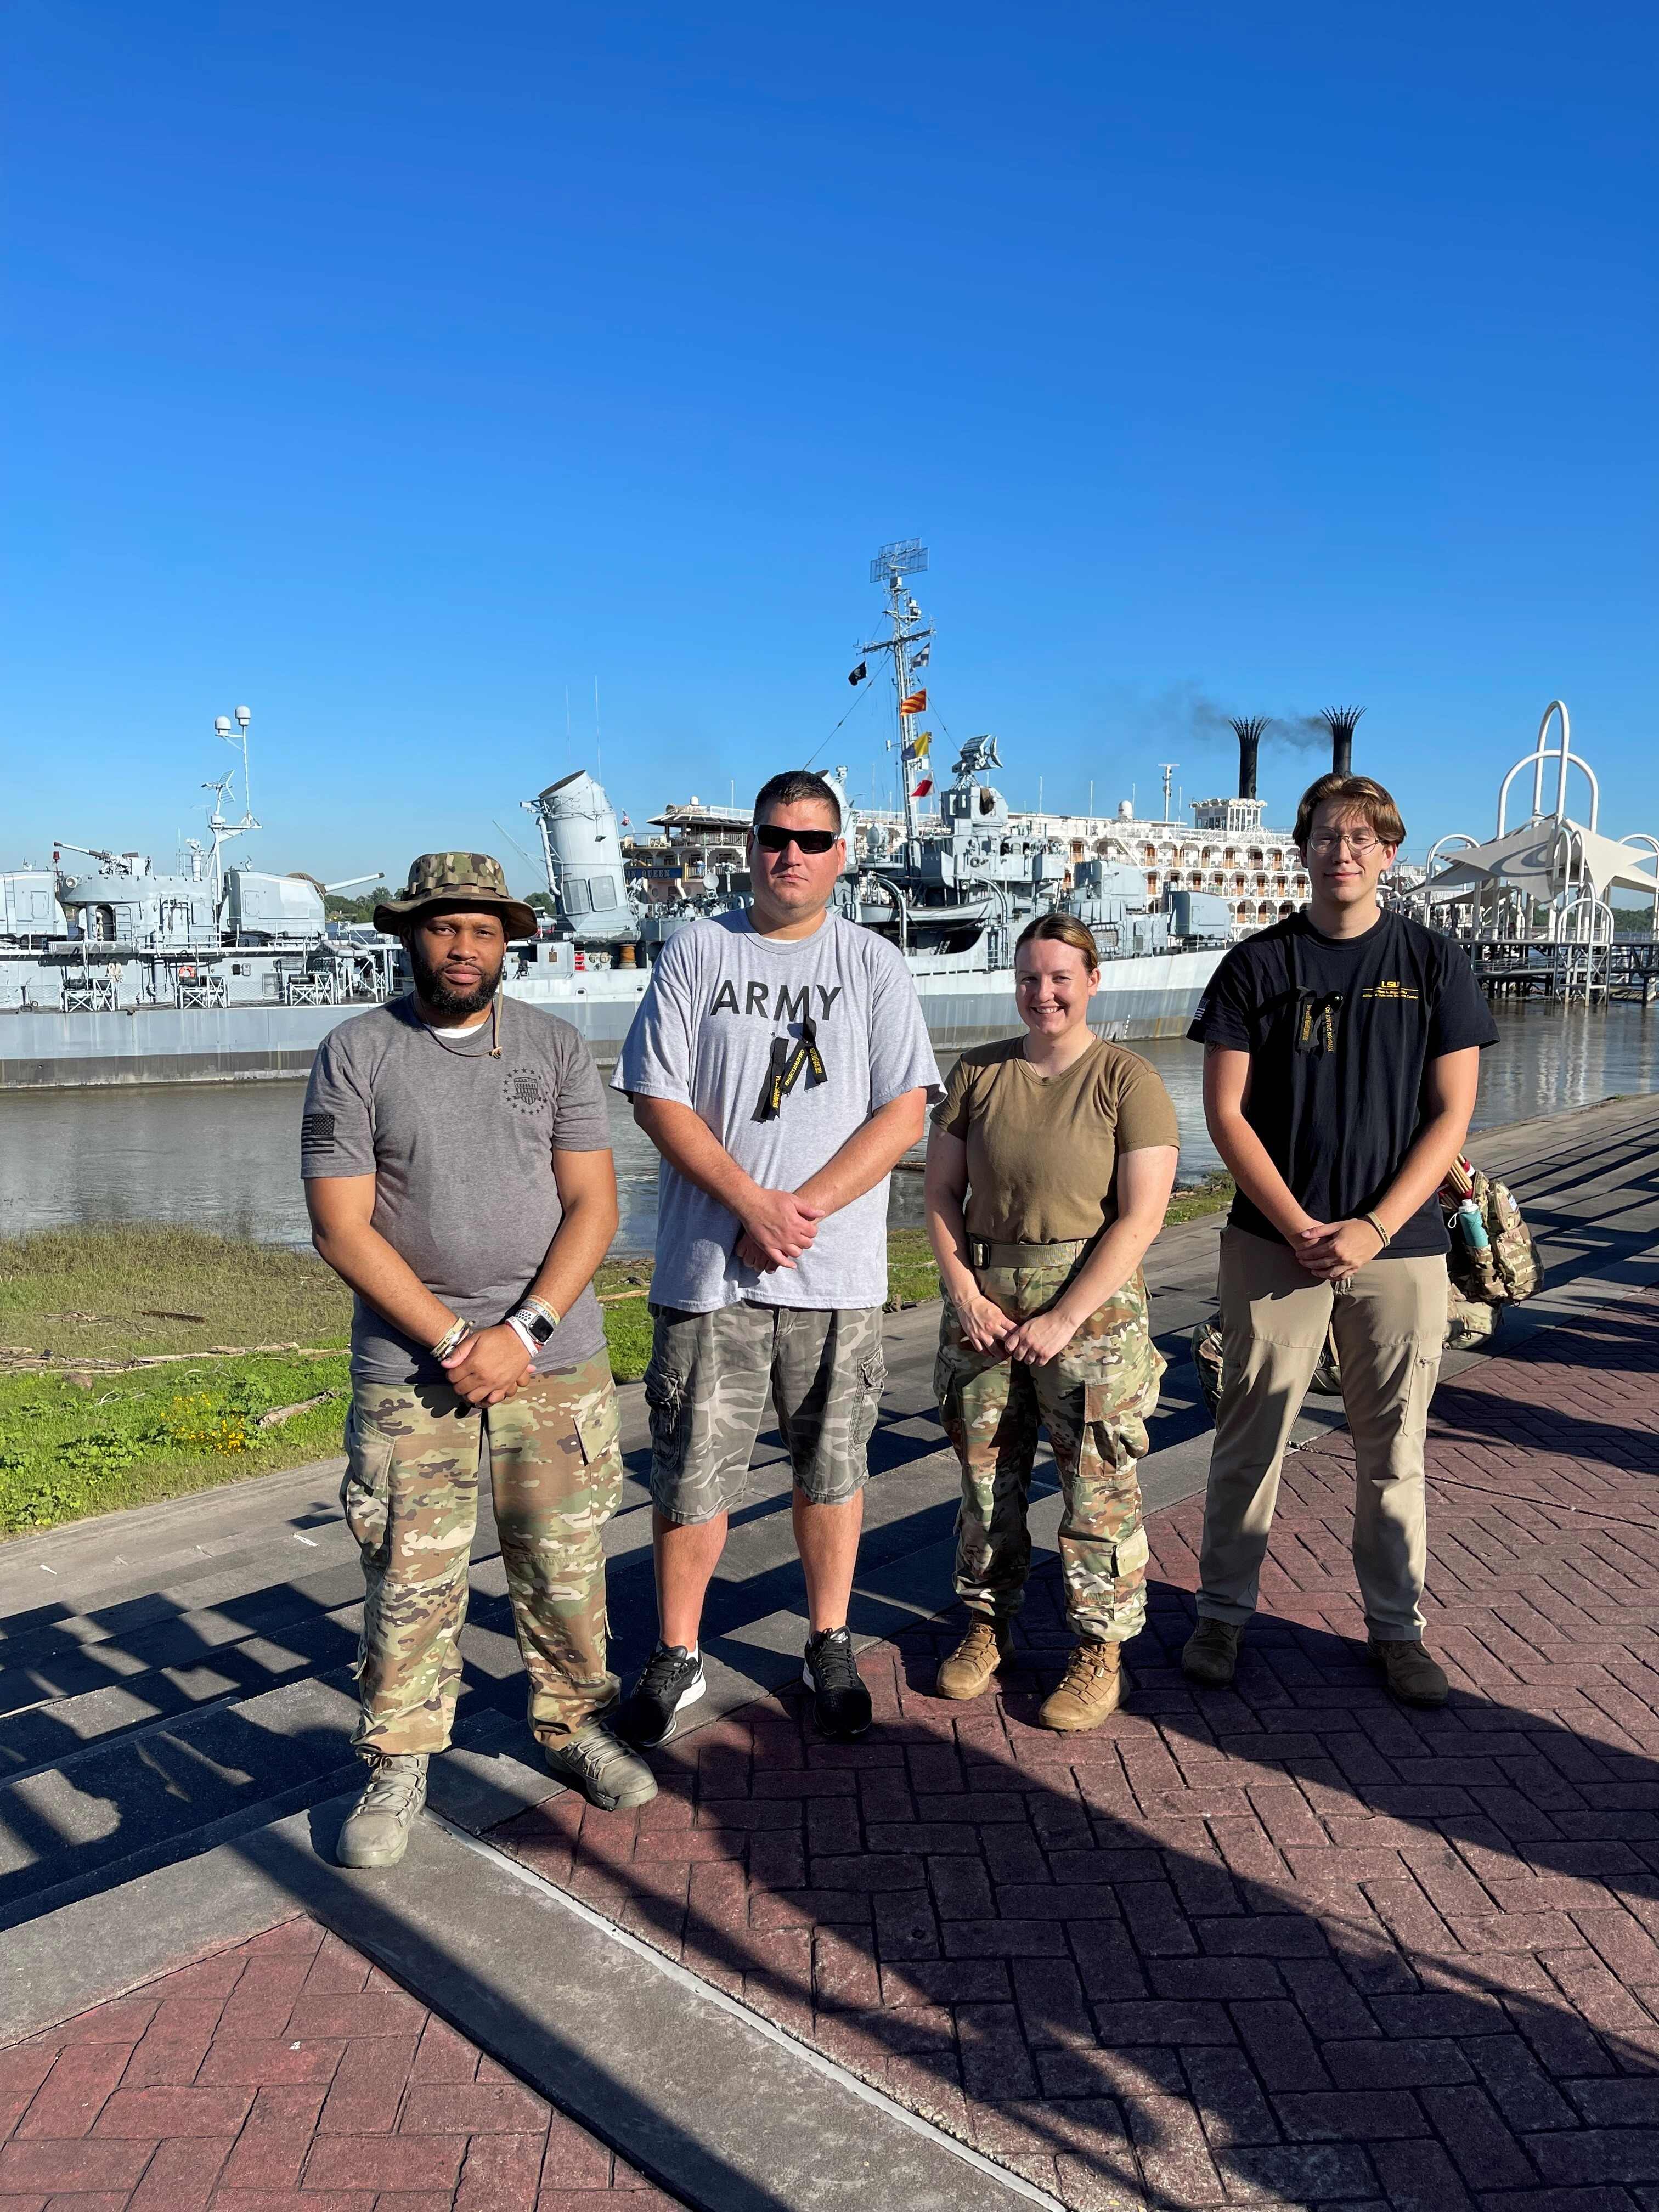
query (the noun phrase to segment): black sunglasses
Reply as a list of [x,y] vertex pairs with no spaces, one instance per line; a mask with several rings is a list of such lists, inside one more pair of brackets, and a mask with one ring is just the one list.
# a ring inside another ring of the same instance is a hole
[[805,854],[820,855],[828,852],[837,841],[839,833],[825,830],[799,830],[768,823],[754,825],[753,834],[758,844],[769,852],[783,853],[793,842]]

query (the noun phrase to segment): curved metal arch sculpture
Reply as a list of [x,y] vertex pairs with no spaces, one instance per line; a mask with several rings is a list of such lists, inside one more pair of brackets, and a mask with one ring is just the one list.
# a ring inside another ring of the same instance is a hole
[[[1508,793],[1516,777],[1529,766],[1534,773],[1531,819],[1539,819],[1543,812],[1543,784],[1547,767],[1553,761],[1559,762],[1554,814],[1558,821],[1565,818],[1569,771],[1574,765],[1580,769],[1590,787],[1589,830],[1596,830],[1599,815],[1599,781],[1586,759],[1571,750],[1569,714],[1564,701],[1553,699],[1544,710],[1534,750],[1516,762],[1505,776],[1499,791],[1496,836],[1506,835]],[[1562,734],[1559,749],[1551,749],[1546,743],[1551,723],[1559,715]]]

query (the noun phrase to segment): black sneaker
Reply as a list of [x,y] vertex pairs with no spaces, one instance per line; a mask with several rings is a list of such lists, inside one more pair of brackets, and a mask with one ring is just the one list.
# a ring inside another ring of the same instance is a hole
[[638,1747],[653,1747],[667,1741],[677,1732],[678,1711],[704,1697],[706,1686],[700,1653],[694,1656],[684,1647],[659,1644],[641,1674],[631,1696],[624,1703],[616,1725],[617,1733]]
[[854,1646],[848,1631],[842,1626],[811,1638],[805,1646],[803,1680],[814,1692],[813,1711],[817,1729],[825,1736],[844,1741],[861,1736],[871,1726],[872,1713],[871,1697],[859,1674]]

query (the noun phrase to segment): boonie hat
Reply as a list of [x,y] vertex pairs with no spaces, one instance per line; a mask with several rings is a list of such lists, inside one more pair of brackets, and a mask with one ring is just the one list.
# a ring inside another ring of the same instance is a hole
[[501,863],[491,856],[473,852],[443,851],[419,855],[410,865],[406,887],[399,897],[378,903],[373,918],[377,929],[394,933],[399,923],[439,903],[499,911],[507,940],[535,937],[539,924],[534,909],[510,894]]

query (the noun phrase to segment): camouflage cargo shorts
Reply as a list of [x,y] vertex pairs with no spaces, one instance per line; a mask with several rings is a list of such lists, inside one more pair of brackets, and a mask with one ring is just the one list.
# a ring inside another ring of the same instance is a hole
[[682,1526],[706,1522],[742,1503],[752,1452],[770,1394],[798,1491],[810,1504],[842,1504],[855,1495],[867,1478],[867,1450],[885,1378],[881,1308],[833,1310],[787,1308],[746,1301],[708,1313],[653,1306],[654,1343],[644,1383],[653,1443],[651,1486],[653,1503],[666,1519]]

